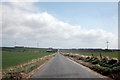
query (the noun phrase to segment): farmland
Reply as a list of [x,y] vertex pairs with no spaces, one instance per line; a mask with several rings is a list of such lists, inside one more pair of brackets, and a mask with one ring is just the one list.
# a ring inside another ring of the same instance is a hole
[[16,48],[17,49],[13,48],[3,48],[2,57],[2,67],[3,69],[15,66],[21,64],[31,61],[32,59],[36,59],[44,56],[46,56],[54,53],[52,53],[48,52],[50,53],[44,51],[48,49],[41,49],[27,48],[18,48],[20,49]]
[[120,53],[120,50],[115,49],[117,50],[113,49],[115,50],[109,49],[110,50],[102,49],[61,49],[61,51],[60,49],[61,53],[70,53],[77,54],[75,53],[82,55],[88,56],[92,56],[97,57],[98,56],[99,58],[100,54],[102,56],[108,56],[110,58],[119,58],[120,56],[119,51]]
[[53,53],[39,53],[25,52],[13,52],[3,51],[2,60],[3,65],[2,63],[3,67],[2,65],[3,68],[8,68],[9,67],[18,65],[29,61],[33,59],[39,58],[44,56],[52,54]]
[[17,78],[24,78],[28,77],[31,73],[32,71],[36,70],[39,66],[43,64],[47,61],[51,59],[55,54],[54,54],[56,50],[51,48],[34,48],[18,47],[3,47],[2,50],[2,77],[5,79],[13,79],[12,77],[16,75],[18,75]]
[[98,56],[99,58],[100,54],[102,55],[100,56],[107,56],[111,58],[118,58],[118,52],[105,52],[107,53],[79,53],[77,54],[88,56],[93,56],[97,57]]

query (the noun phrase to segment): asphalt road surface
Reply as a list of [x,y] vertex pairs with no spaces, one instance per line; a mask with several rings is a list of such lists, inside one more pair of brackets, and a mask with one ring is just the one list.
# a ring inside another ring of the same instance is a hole
[[54,57],[44,65],[41,69],[34,73],[34,75],[30,78],[101,78],[93,72],[89,71],[86,69],[75,63],[74,63],[62,55],[58,53],[57,53],[55,57]]

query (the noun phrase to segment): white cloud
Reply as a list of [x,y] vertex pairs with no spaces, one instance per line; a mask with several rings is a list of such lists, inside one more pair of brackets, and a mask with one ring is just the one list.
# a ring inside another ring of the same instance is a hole
[[2,0],[2,2],[37,2],[41,0],[23,0],[25,1],[21,0]]
[[[64,22],[57,19],[50,14],[46,12],[33,12],[37,10],[39,9],[34,6],[33,7],[33,3],[20,3],[12,2],[14,3],[10,3],[10,5],[3,5],[2,7],[3,9],[0,8],[0,11],[2,11],[2,17],[3,15],[2,21],[3,33],[2,31],[3,37],[3,46],[11,46],[12,43],[6,42],[9,41],[14,41],[21,42],[18,44],[27,45],[25,40],[29,40],[29,45],[34,46],[33,44],[36,40],[37,41],[40,43],[40,47],[61,47],[65,48],[80,47],[100,47],[105,48],[105,43],[108,39],[111,43],[111,48],[116,48],[117,46],[117,36],[110,32],[108,32],[102,29],[84,29],[80,26],[78,25],[74,25],[67,23]],[[30,12],[31,10],[32,12]]]
[[[37,2],[35,1],[46,2],[119,2],[119,0],[24,0],[24,2],[35,2],[33,1]],[[23,0],[1,0],[4,2],[23,2]]]

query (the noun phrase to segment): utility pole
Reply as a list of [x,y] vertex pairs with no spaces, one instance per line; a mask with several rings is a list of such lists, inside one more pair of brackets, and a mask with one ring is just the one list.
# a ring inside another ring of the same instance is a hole
[[109,41],[105,42],[107,43],[107,49],[108,51],[108,47],[110,42]]

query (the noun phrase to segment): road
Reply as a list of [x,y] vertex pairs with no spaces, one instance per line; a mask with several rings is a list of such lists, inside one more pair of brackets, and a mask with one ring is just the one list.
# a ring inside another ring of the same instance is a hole
[[54,57],[44,65],[41,69],[34,73],[35,74],[31,77],[34,78],[101,78],[93,72],[89,71],[86,69],[75,63],[74,63],[62,55],[58,53],[57,53],[55,57]]

